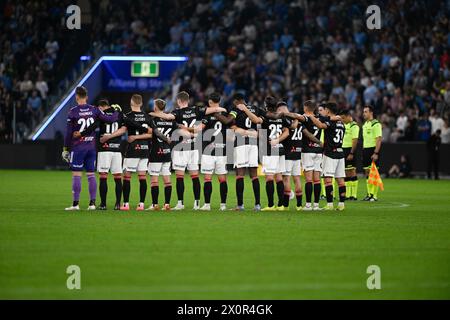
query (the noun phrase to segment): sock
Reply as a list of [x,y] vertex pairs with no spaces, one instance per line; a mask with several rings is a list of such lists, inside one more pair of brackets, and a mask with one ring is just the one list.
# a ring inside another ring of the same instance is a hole
[[352,196],[355,198],[357,198],[358,190],[358,178],[359,177],[355,176],[353,178],[352,176],[352,181],[353,185],[352,190]]
[[193,175],[192,177],[191,175],[193,186],[194,199],[196,200],[200,200],[201,188],[200,180],[199,179],[198,175]]
[[297,192],[296,194],[297,206],[297,207],[301,207],[302,205],[302,193]]
[[147,189],[147,185],[146,176],[139,176],[140,190],[140,203],[144,203],[145,201]]
[[274,205],[274,181],[272,180],[268,181],[266,181],[266,192],[268,200],[268,207],[273,207]]
[[366,179],[366,185],[367,191],[367,195],[370,195],[371,193],[371,186],[368,182],[368,179]]
[[220,190],[221,204],[225,204],[227,199],[228,188],[227,181],[225,180],[221,181],[220,182]]
[[116,200],[116,204],[120,204],[121,197],[122,193],[122,182],[120,177],[118,178],[114,178],[115,184],[115,190]]
[[353,196],[352,195],[353,185],[353,181],[350,180],[353,178],[349,177],[345,177],[344,182],[345,180],[346,192],[349,197]]
[[89,193],[90,197],[91,205],[95,203],[97,188],[96,178],[95,175],[90,175],[86,178],[88,178],[88,183]]
[[130,194],[131,184],[130,178],[127,178],[127,177],[123,179],[123,199],[124,203],[129,203],[129,198]]
[[171,195],[172,191],[172,185],[170,183],[165,185],[165,192],[164,190],[165,198],[165,204],[170,204]]
[[260,199],[260,186],[259,179],[258,177],[254,177],[253,179],[252,177],[252,185],[254,193],[255,201],[255,206],[261,204]]
[[313,186],[312,182],[306,182],[305,185],[305,191],[306,201],[307,203],[311,203],[312,196],[312,192]]
[[320,199],[321,187],[320,181],[319,183],[318,181],[314,183],[314,203],[319,203]]
[[331,183],[330,185],[326,185],[325,187],[326,197],[328,203],[333,203],[333,186]]
[[243,204],[243,200],[244,184],[244,180],[242,176],[238,176],[237,178],[236,176],[236,190],[237,202],[238,206],[242,206]]
[[182,201],[180,202],[183,203],[185,185],[184,187],[184,176],[177,176],[176,181],[176,189],[177,193],[178,201]]
[[290,207],[289,206],[289,200],[291,191],[290,190],[286,190],[284,191],[283,200],[283,206],[286,208]]
[[323,178],[321,178],[321,183],[320,181],[321,185],[321,195],[325,197],[326,197],[325,183]]
[[374,193],[372,193],[375,199],[377,198],[379,187],[377,186],[372,186],[372,192]]
[[152,203],[153,205],[157,205],[159,201],[159,184],[157,183],[152,183],[151,188]]
[[81,176],[72,176],[72,184],[73,202],[73,206],[77,206],[79,203],[80,196],[81,190]]
[[340,203],[344,203],[345,202],[346,194],[346,186],[344,185],[338,187],[339,195],[339,201]]
[[284,192],[284,185],[283,181],[278,181],[276,184],[277,188],[278,202],[278,207],[279,207],[283,206]]
[[212,191],[212,184],[211,180],[205,180],[204,185],[204,194],[205,204],[210,204]]
[[101,177],[100,179],[99,186],[99,190],[101,202],[101,206],[106,206],[106,200],[108,188],[107,183],[107,178],[105,177]]

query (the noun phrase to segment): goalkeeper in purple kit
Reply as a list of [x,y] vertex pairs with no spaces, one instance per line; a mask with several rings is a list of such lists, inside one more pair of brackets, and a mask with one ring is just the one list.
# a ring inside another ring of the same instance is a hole
[[97,153],[96,146],[95,132],[93,131],[89,134],[79,137],[74,137],[73,133],[77,131],[83,132],[98,119],[102,121],[110,123],[118,120],[119,113],[115,112],[108,116],[95,106],[87,104],[88,97],[86,88],[81,86],[76,88],[75,94],[77,105],[70,109],[67,120],[67,127],[62,155],[63,160],[69,163],[72,171],[72,183],[73,205],[64,210],[70,211],[79,210],[79,201],[81,189],[81,181],[82,171],[85,170],[87,176],[89,188],[90,200],[88,210],[95,210],[95,203],[97,186],[95,174]]

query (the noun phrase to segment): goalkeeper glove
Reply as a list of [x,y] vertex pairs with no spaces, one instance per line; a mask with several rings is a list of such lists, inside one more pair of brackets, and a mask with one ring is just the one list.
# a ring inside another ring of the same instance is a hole
[[70,162],[70,152],[69,152],[67,147],[64,147],[61,156],[64,161],[68,163]]
[[114,110],[118,112],[122,112],[122,109],[120,105],[116,104],[112,104],[111,106]]

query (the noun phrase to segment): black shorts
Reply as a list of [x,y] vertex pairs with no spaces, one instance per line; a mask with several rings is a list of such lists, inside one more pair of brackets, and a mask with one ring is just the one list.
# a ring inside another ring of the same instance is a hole
[[350,153],[352,148],[351,147],[349,148],[343,148],[345,160],[345,168],[346,170],[356,168],[356,156],[355,152],[353,155],[353,159],[351,161],[347,160],[347,158]]
[[[371,158],[374,153],[375,149],[375,147],[371,147],[373,148],[364,148],[363,151],[363,168],[366,169],[370,169],[372,163],[372,159]],[[378,159],[375,163],[378,169],[379,167],[379,157]]]

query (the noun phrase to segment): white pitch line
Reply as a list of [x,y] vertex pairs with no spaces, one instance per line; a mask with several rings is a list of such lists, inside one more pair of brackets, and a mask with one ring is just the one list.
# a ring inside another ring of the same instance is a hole
[[[386,203],[381,204],[383,205],[378,206],[368,207],[368,209],[390,209],[401,208],[405,208],[410,206],[410,204],[398,202],[390,202]],[[388,205],[391,204],[393,205]]]

